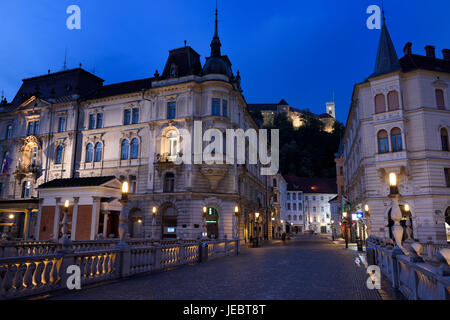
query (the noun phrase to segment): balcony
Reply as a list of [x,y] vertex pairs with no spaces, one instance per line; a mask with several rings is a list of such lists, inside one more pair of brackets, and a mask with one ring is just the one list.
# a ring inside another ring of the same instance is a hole
[[179,155],[170,155],[169,153],[157,154],[156,156],[156,160],[154,164],[156,169],[161,172],[166,170],[167,169],[177,166],[177,163],[175,163],[178,157],[182,158],[183,154],[181,152],[177,154]]
[[34,164],[27,165],[23,165],[21,164],[16,167],[16,172],[15,170],[14,174],[19,181],[20,181],[26,177],[27,175],[32,174],[36,180],[39,177],[40,173],[41,170],[39,166]]

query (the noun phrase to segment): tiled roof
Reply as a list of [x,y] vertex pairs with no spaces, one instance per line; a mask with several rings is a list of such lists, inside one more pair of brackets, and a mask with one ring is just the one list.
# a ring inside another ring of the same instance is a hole
[[422,69],[434,71],[439,71],[443,72],[450,73],[450,61],[435,58],[424,56],[413,54],[409,54],[411,55],[406,55],[400,59],[400,63],[402,67],[403,72],[407,72],[412,71],[418,69]]
[[337,188],[336,179],[332,178],[318,178],[298,177],[294,175],[290,174],[285,176],[285,180],[287,181],[288,187],[287,186],[288,191],[302,191],[305,193],[318,193],[333,194],[337,194]]
[[118,83],[102,86],[92,93],[82,98],[82,100],[87,100],[96,99],[113,96],[125,94],[130,93],[139,92],[143,89],[147,89],[151,88],[153,78],[148,78],[144,79]]
[[103,177],[96,177],[78,178],[60,179],[56,179],[43,184],[39,186],[39,189],[56,188],[77,187],[81,187],[100,186],[116,178],[115,176],[107,176]]

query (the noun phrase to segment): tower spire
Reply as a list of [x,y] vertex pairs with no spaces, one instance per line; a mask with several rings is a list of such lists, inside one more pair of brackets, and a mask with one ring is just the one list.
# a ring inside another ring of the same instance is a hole
[[211,57],[220,57],[221,55],[221,44],[218,33],[218,9],[217,0],[216,1],[215,21],[215,30],[213,38],[210,47],[211,45]]
[[400,70],[401,68],[397,53],[396,52],[395,47],[389,33],[387,26],[385,22],[384,7],[383,8],[383,21],[380,38],[377,55],[375,66],[375,70],[372,76],[376,76],[389,73],[395,71]]

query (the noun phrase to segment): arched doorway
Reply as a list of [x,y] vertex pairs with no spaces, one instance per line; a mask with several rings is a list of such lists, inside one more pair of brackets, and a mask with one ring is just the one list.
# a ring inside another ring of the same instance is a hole
[[173,206],[169,206],[163,211],[162,218],[162,239],[176,239],[177,237],[177,213],[174,207]]
[[219,237],[219,215],[218,210],[212,207],[208,207],[210,208],[207,208],[206,219],[206,225],[207,229],[208,237],[212,239],[218,239]]

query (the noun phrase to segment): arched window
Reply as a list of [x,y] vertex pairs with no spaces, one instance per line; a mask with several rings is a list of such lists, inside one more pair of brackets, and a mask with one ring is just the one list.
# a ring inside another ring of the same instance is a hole
[[137,159],[139,156],[139,140],[136,138],[134,138],[131,143],[131,159]]
[[86,151],[85,162],[92,162],[93,160],[93,144],[89,143],[86,147]]
[[389,111],[392,111],[397,110],[400,108],[399,103],[399,96],[397,91],[390,91],[388,94],[388,107]]
[[402,136],[401,131],[399,128],[395,128],[391,130],[391,135],[392,151],[394,152],[398,152],[403,150],[402,143]]
[[125,160],[129,158],[129,141],[125,139],[125,140],[122,141],[121,148],[121,160]]
[[5,138],[8,139],[12,138],[12,135],[13,127],[11,123],[9,126],[8,124],[6,131]]
[[62,162],[63,153],[64,147],[61,145],[57,147],[56,151],[55,164],[61,164]]
[[384,130],[382,130],[378,132],[378,145],[379,153],[381,154],[390,152],[389,151],[388,133]]
[[444,91],[441,89],[436,89],[435,92],[436,98],[437,108],[441,110],[445,110],[445,106]]
[[449,142],[448,133],[446,129],[444,128],[442,128],[440,134],[441,132],[441,143],[442,151],[449,151]]
[[386,106],[385,97],[383,94],[379,94],[375,96],[375,113],[381,113],[386,112]]
[[98,142],[95,146],[95,151],[94,162],[100,162],[102,160],[102,156],[103,146],[101,142]]
[[169,172],[170,173],[166,173],[164,180],[164,189],[163,191],[167,193],[171,193],[174,192],[174,184],[175,178],[174,174]]

